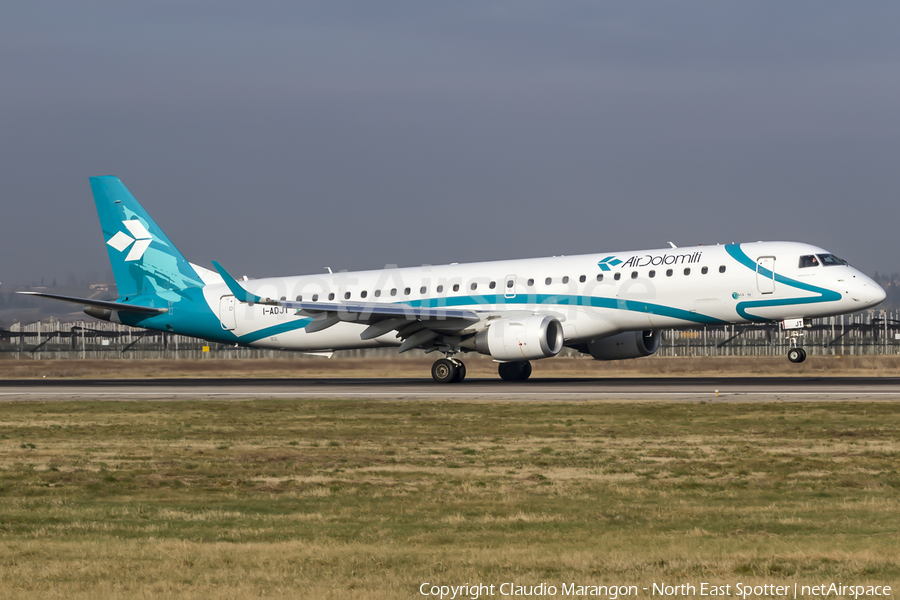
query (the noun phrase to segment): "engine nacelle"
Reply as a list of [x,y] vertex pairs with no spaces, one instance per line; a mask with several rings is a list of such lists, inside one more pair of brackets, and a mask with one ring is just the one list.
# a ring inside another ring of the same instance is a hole
[[497,360],[504,361],[520,361],[544,358],[555,356],[561,351],[564,341],[563,327],[557,318],[547,315],[532,315],[521,318],[510,318],[497,320],[471,338],[463,342],[461,346],[488,355]]
[[649,331],[625,332],[613,336],[598,338],[590,341],[587,345],[587,352],[596,360],[613,360],[635,358],[650,356],[658,350],[661,340],[660,331]]

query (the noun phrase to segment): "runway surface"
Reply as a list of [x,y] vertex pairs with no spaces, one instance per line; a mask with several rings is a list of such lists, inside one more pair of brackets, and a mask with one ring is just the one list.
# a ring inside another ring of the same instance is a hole
[[0,380],[0,401],[42,400],[47,401],[84,400],[164,400],[301,398],[360,398],[396,400],[563,401],[612,400],[639,401],[900,401],[900,378],[842,377],[704,377],[700,378],[615,378],[533,379],[526,382],[509,383],[498,379],[468,379],[460,384],[438,384],[429,379],[106,379],[83,380],[71,379]]

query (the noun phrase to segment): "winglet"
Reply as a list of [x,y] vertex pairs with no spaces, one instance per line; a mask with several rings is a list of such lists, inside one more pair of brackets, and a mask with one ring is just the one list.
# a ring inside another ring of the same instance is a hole
[[216,270],[222,277],[225,283],[238,301],[246,303],[271,303],[269,299],[264,300],[260,297],[247,291],[216,261],[211,261]]

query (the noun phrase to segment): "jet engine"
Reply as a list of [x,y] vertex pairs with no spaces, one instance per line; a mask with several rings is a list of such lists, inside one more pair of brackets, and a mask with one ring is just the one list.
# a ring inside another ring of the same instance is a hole
[[648,331],[626,332],[611,336],[593,339],[587,345],[587,352],[596,360],[613,360],[644,357],[654,354],[659,348],[661,339],[660,331]]
[[559,320],[549,315],[533,315],[525,317],[501,319],[494,321],[485,329],[460,344],[461,346],[491,356],[498,361],[521,361],[545,358],[557,355],[562,350],[564,339],[563,328]]

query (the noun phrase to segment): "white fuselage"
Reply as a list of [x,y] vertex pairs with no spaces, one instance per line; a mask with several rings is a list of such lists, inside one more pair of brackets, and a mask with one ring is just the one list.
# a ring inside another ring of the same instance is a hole
[[[794,242],[759,242],[746,244],[707,246],[403,268],[248,280],[240,283],[250,292],[273,299],[330,302],[406,303],[415,306],[467,308],[490,313],[528,312],[554,315],[562,323],[567,346],[626,331],[818,317],[854,312],[882,302],[885,292],[872,280],[847,264],[800,266],[800,257],[830,255],[822,248]],[[248,346],[307,351],[347,349],[401,344],[394,331],[366,342],[359,338],[365,324],[341,323],[322,331],[307,333],[302,326],[310,320],[282,307],[238,303],[216,273],[201,273],[207,285],[202,290],[211,310],[220,317],[224,329]]]

